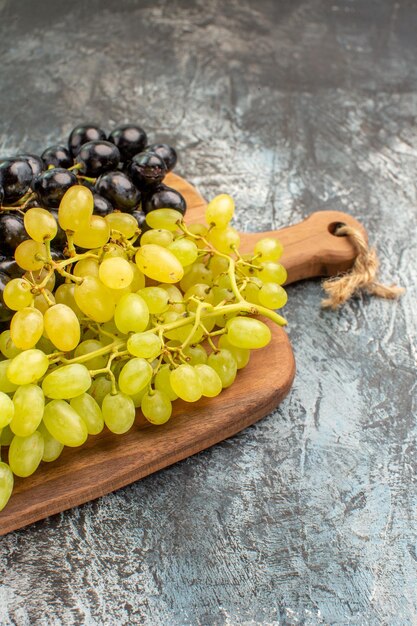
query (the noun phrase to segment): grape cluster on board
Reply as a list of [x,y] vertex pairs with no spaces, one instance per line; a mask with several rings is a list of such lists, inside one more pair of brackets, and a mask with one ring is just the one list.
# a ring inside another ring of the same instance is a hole
[[56,461],[65,446],[77,447],[106,427],[115,434],[123,434],[133,427],[138,407],[148,421],[157,426],[169,421],[176,398],[189,402],[216,396],[235,381],[237,371],[247,365],[251,350],[265,347],[272,337],[268,325],[253,316],[262,315],[281,325],[286,321],[275,311],[286,304],[286,271],[279,261],[283,246],[272,237],[259,240],[252,254],[239,254],[239,233],[230,225],[234,212],[234,200],[227,194],[218,195],[206,206],[206,224],[185,225],[185,198],[162,183],[165,175],[176,164],[176,150],[162,143],[149,146],[144,131],[135,125],[115,129],[108,138],[97,126],[82,126],[70,133],[69,147],[55,146],[44,151],[41,159],[32,155],[0,161],[0,194],[3,203],[0,218],[0,245],[10,256],[0,262],[1,318],[6,327],[0,335],[0,443],[4,457],[0,464],[0,511],[7,504],[13,489],[14,476],[29,477],[42,462]]

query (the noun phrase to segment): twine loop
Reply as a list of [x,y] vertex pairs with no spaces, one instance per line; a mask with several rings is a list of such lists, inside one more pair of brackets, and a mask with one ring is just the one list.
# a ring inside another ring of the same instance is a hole
[[322,286],[328,297],[322,300],[322,307],[327,308],[336,309],[353,296],[363,291],[369,294],[388,299],[395,299],[399,297],[404,293],[405,289],[395,285],[387,286],[380,283],[375,280],[378,271],[379,263],[375,248],[369,248],[365,239],[359,230],[345,224],[339,224],[334,233],[337,236],[348,236],[357,251],[357,255],[354,264],[349,272],[330,278],[323,282]]

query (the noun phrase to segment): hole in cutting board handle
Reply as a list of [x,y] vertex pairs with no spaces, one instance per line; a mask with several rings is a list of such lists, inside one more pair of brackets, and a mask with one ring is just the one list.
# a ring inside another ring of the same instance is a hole
[[347,225],[343,222],[333,222],[328,225],[328,232],[333,235],[337,237],[345,237],[346,235],[345,233],[341,234],[337,234],[337,230],[342,227]]

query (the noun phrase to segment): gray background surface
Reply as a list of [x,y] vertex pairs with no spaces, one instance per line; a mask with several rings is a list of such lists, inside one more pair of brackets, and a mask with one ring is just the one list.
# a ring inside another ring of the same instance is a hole
[[295,223],[316,209],[342,209],[362,220],[380,254],[382,279],[407,285],[407,295],[398,304],[366,298],[354,300],[337,313],[320,311],[321,290],[318,280],[293,286],[285,312],[299,370],[291,394],[274,413],[233,439],[113,494],[0,539],[0,621],[1,625],[64,624],[226,625],[329,624],[417,624],[416,572],[416,340],[417,6],[414,0],[228,0],[123,0],[113,1],[0,0],[0,152],[41,151],[48,145],[64,139],[75,124],[93,119],[108,129],[125,120],[143,124],[151,139],[172,142],[180,151],[179,171],[208,198],[221,191],[233,194],[238,205],[237,224],[241,229],[262,230]]

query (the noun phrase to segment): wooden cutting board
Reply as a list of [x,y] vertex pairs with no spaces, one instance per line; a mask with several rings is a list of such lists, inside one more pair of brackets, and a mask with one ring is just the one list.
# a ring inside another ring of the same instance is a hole
[[[104,495],[209,447],[235,434],[268,414],[279,404],[289,391],[295,374],[294,358],[285,330],[270,324],[273,337],[272,342],[264,349],[252,352],[249,365],[238,373],[235,383],[214,399],[203,399],[192,405],[178,400],[174,404],[173,417],[163,426],[151,426],[139,413],[136,425],[125,435],[117,436],[106,430],[97,436],[91,437],[81,448],[65,449],[60,458],[51,464],[43,463],[33,476],[25,479],[16,479],[14,493],[7,506],[0,514],[0,535]],[[302,223],[269,233],[241,233],[241,251],[251,252],[255,242],[266,235],[279,237],[285,249],[282,261],[288,272],[288,283],[312,277],[333,275],[352,266],[355,256],[355,251],[347,238],[332,235],[337,223],[343,222],[364,231],[360,224],[350,216],[340,212],[326,211],[314,213]],[[186,197],[188,208],[187,219],[189,223],[203,220],[206,203],[194,187],[178,176],[169,173],[165,182],[180,191]]]

